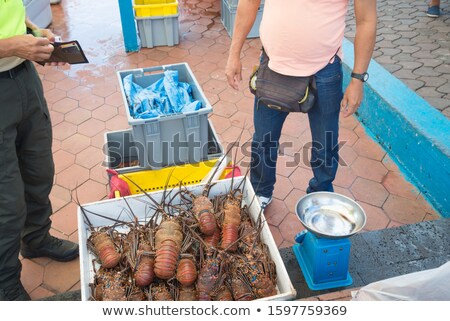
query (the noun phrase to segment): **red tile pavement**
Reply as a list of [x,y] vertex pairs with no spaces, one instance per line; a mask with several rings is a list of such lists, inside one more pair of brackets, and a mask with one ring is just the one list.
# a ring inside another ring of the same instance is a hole
[[[53,31],[67,40],[78,39],[91,63],[84,65],[57,67],[37,67],[42,79],[54,126],[54,152],[56,168],[55,185],[51,195],[54,209],[52,234],[77,241],[76,205],[70,196],[76,188],[81,202],[98,201],[107,197],[107,182],[105,170],[101,167],[103,134],[107,131],[126,129],[128,125],[115,71],[180,62],[188,62],[215,110],[210,118],[222,142],[229,143],[237,138],[244,124],[246,128],[242,140],[251,139],[253,103],[252,96],[246,87],[246,82],[259,55],[260,39],[247,39],[242,52],[243,82],[239,91],[233,91],[227,86],[224,71],[230,39],[220,20],[220,0],[180,0],[180,45],[172,47],[144,48],[139,53],[125,53],[117,1],[100,1],[78,0],[65,1],[53,6]],[[416,189],[404,179],[397,167],[387,155],[367,134],[355,118],[341,119],[342,164],[335,182],[337,192],[357,200],[366,211],[369,220],[364,230],[375,230],[438,218],[439,214],[430,207]],[[308,166],[308,144],[311,140],[306,115],[289,115],[282,136],[283,148],[278,166],[278,179],[275,189],[273,202],[266,210],[266,217],[275,240],[280,248],[293,245],[293,236],[303,228],[294,213],[296,201],[304,195],[311,172]],[[33,300],[80,288],[79,276],[80,272],[79,261],[60,263],[42,258],[33,260],[23,260],[22,279]],[[348,291],[310,300],[349,299]]]

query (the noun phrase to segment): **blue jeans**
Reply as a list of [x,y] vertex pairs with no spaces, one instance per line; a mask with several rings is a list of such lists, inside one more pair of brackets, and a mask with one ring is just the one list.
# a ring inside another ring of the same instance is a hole
[[[342,71],[341,60],[336,56],[333,62],[329,64],[315,74],[315,80],[317,88],[316,100],[313,108],[309,111],[308,115],[312,137],[311,158],[311,164],[313,175],[306,190],[309,193],[317,191],[333,191],[333,183],[338,167],[338,126],[341,100],[343,96],[342,89]],[[254,132],[251,150],[251,171],[250,180],[257,195],[268,197],[272,196],[276,179],[276,166],[281,130],[288,113],[278,111],[269,108],[260,102],[258,106],[255,99],[254,112]]]

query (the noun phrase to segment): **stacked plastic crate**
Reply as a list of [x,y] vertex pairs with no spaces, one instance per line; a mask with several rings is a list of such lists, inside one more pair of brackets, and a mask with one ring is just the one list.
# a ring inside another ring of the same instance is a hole
[[[222,0],[221,9],[221,18],[222,22],[230,37],[233,35],[234,24],[236,16],[238,4],[239,0]],[[264,0],[261,0],[260,8],[258,10],[257,16],[253,26],[248,35],[247,38],[255,38],[259,37],[259,28],[263,13],[264,5]]]
[[151,48],[157,46],[173,46],[179,44],[179,23],[178,19],[179,15],[178,4],[178,0],[134,0],[135,19],[136,19],[141,46],[144,47]]
[[[117,74],[126,115],[131,128],[124,130],[105,133],[105,162],[110,178],[110,197],[117,197],[116,192],[119,188],[112,183],[112,176],[117,176],[122,179],[128,184],[131,194],[140,194],[142,189],[146,191],[154,191],[169,187],[179,186],[180,182],[184,185],[190,185],[200,183],[207,177],[213,177],[213,181],[226,177],[229,172],[233,170],[229,158],[224,158],[224,150],[208,116],[212,111],[212,107],[187,63],[176,64],[137,69],[118,71]],[[190,84],[194,100],[201,102],[202,106],[199,110],[175,114],[161,115],[153,118],[141,119],[135,119],[130,112],[130,103],[124,88],[123,79],[132,74],[133,82],[144,89],[165,77],[164,71],[176,71],[178,75],[178,81]],[[128,178],[138,184],[132,184]]]

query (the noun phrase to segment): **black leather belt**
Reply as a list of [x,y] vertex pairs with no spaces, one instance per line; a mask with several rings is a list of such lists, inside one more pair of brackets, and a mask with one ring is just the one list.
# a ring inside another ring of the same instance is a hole
[[0,78],[5,78],[14,79],[22,69],[26,68],[26,64],[25,61],[23,62],[17,66],[7,71],[0,72]]

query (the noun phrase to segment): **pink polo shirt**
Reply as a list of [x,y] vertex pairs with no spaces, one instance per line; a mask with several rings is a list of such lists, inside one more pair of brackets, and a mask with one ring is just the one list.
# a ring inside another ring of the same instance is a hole
[[294,76],[308,76],[314,74],[328,64],[334,55],[341,46],[344,35],[345,23],[345,18],[347,10],[348,0],[265,0],[263,15],[260,27],[260,37],[263,47],[270,58],[269,67],[273,70],[282,74]]

